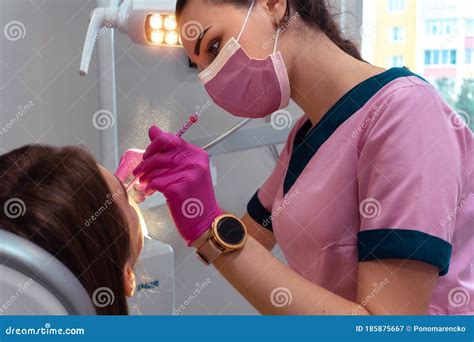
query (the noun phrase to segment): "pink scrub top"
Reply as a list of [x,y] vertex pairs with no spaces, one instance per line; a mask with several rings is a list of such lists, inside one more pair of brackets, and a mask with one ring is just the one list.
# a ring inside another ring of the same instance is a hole
[[363,82],[348,92],[328,111],[314,128],[305,114],[297,121],[291,132],[274,171],[253,196],[247,207],[249,215],[264,227],[272,230],[290,268],[311,281],[351,301],[356,301],[358,263],[369,260],[400,259],[418,260],[439,268],[439,278],[429,306],[429,314],[474,315],[474,173],[474,141],[472,133],[462,120],[443,100],[428,82],[404,68],[394,68]]

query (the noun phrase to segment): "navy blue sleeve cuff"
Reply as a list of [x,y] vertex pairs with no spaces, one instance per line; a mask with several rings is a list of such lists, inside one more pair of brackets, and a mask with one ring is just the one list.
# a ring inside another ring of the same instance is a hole
[[415,260],[428,263],[439,268],[439,276],[447,275],[449,267],[452,250],[452,245],[446,241],[436,237],[417,230],[397,229],[379,229],[373,230],[362,231],[358,233],[358,262],[385,259],[398,259]]
[[257,195],[258,191],[257,190],[247,205],[247,211],[252,218],[258,223],[273,232],[271,217],[271,213],[263,205],[260,201]]

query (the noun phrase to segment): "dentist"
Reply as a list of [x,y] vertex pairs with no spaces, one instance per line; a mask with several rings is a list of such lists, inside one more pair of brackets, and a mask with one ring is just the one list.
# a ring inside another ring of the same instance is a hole
[[[144,161],[133,171],[146,186],[147,195],[157,191],[164,194],[176,226],[186,242],[206,264],[212,264],[261,314],[341,315],[474,314],[473,252],[474,179],[471,175],[474,164],[473,136],[428,82],[404,68],[382,69],[363,62],[354,44],[343,38],[324,0],[177,0],[177,13],[182,32],[192,24],[202,28],[197,36],[182,35],[185,50],[200,72],[199,77],[215,103],[237,117],[263,118],[288,105],[290,98],[306,112],[294,125],[274,171],[249,201],[247,214],[241,219],[223,211],[216,201],[210,175],[208,154],[200,148],[153,126],[149,132],[151,142],[144,155]],[[289,265],[282,263],[270,252],[278,242]]]

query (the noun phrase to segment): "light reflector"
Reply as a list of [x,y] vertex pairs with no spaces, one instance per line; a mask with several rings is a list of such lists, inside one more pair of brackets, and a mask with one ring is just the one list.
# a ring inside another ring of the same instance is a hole
[[177,25],[176,16],[171,13],[152,13],[147,16],[145,22],[145,33],[147,42],[152,45],[160,46],[181,46],[180,38]]

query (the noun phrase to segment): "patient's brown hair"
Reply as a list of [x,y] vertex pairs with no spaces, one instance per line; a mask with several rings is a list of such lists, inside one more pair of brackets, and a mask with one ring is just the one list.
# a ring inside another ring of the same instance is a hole
[[[123,277],[125,265],[130,256],[130,234],[125,217],[116,203],[109,204],[112,195],[96,161],[86,150],[80,147],[56,147],[41,145],[28,145],[0,156],[0,229],[4,229],[30,240],[55,256],[75,274],[92,298],[94,291],[104,286],[112,290],[114,295],[112,304],[104,307],[96,306],[96,314],[109,315],[124,315],[128,313]],[[13,198],[23,201],[25,205],[24,215],[9,215],[4,203]],[[93,214],[96,220],[89,220]],[[94,215],[101,208],[100,214]]]

